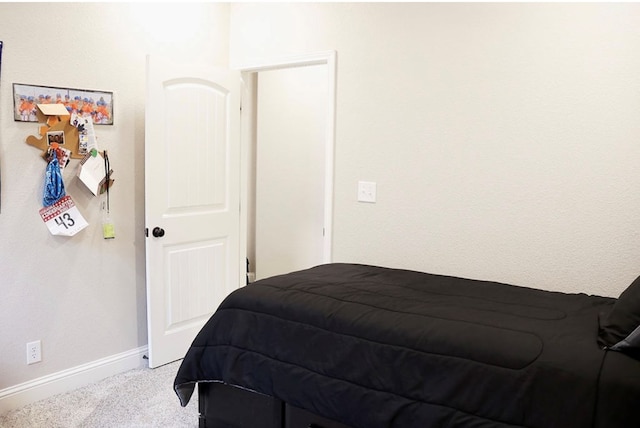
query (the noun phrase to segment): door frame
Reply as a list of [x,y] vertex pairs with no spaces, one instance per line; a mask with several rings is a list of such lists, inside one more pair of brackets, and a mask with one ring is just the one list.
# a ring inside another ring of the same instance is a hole
[[323,263],[328,263],[332,261],[334,170],[335,126],[336,114],[336,51],[325,51],[295,56],[260,60],[247,64],[231,68],[241,71],[242,86],[241,93],[240,178],[240,244],[241,264],[242,268],[240,274],[241,284],[246,281],[246,263],[248,230],[248,217],[247,213],[249,181],[252,171],[249,170],[252,141],[255,137],[256,93],[257,89],[255,76],[257,72],[317,65],[327,65],[327,86],[328,90],[325,125],[324,212]]

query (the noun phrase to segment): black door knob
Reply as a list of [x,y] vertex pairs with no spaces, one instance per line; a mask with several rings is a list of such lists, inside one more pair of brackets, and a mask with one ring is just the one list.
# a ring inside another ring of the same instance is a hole
[[152,235],[155,237],[163,237],[165,233],[164,229],[163,229],[159,227],[155,227],[152,231]]

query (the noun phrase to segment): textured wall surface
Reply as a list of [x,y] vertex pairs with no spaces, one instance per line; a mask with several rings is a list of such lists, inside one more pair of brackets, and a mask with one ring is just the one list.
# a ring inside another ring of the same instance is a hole
[[[155,5],[146,3],[0,3],[0,38],[4,43],[0,81],[0,171],[2,183],[0,229],[0,389],[143,346],[147,344],[144,236],[144,128],[145,64],[147,54],[196,59],[205,63],[226,65],[228,60],[228,4]],[[110,197],[111,215],[117,232],[114,240],[103,240],[99,201],[75,177],[78,161],[72,161],[63,174],[67,192],[90,225],[74,237],[52,236],[38,214],[42,204],[42,191],[46,164],[39,151],[25,143],[27,135],[38,135],[38,124],[13,121],[12,83],[112,91],[114,95],[114,125],[95,127],[100,150],[108,150],[115,181]],[[28,367],[25,362],[25,343],[41,339],[43,362]]]
[[[231,63],[239,65],[263,58],[291,56],[335,49],[338,58],[335,169],[334,260],[368,263],[505,282],[546,289],[616,296],[640,273],[639,260],[640,158],[640,55],[640,4],[431,4],[250,4],[231,5]],[[377,204],[363,204],[356,201],[357,180],[377,181]]]

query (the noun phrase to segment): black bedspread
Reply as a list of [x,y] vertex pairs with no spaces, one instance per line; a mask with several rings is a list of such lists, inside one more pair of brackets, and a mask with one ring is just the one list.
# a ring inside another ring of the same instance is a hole
[[[597,346],[598,312],[610,308],[615,299],[579,294],[564,294],[502,284],[402,270],[351,264],[329,264],[302,271],[262,280],[233,292],[213,315],[189,348],[175,379],[175,389],[183,405],[189,401],[196,382],[219,381],[274,396],[293,405],[357,428],[398,427],[443,427],[616,428],[640,426],[639,419],[624,401],[640,404],[639,363],[626,356],[602,350]],[[622,358],[626,368],[606,367]],[[599,394],[602,383],[608,395]]]

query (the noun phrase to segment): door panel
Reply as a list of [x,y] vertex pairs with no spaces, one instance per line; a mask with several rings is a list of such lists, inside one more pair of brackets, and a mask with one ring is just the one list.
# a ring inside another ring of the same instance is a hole
[[191,79],[182,79],[165,83],[166,117],[171,119],[165,124],[167,144],[168,208],[179,213],[186,209],[188,213],[195,209],[204,210],[226,210],[226,156],[228,140],[226,136],[226,101],[230,91],[208,82]]
[[226,240],[213,240],[209,242],[200,242],[198,246],[190,244],[184,244],[173,246],[165,246],[165,255],[167,286],[169,296],[167,300],[167,323],[165,333],[171,334],[178,330],[189,327],[194,323],[198,325],[204,320],[211,316],[211,308],[216,307],[226,294],[224,289],[217,289],[209,284],[224,284],[226,273],[226,264],[228,260]]
[[149,236],[146,241],[149,360],[150,367],[156,367],[183,357],[195,336],[228,293],[239,287],[239,117],[240,75],[236,72],[184,64],[176,64],[156,58],[149,58],[147,66],[147,94],[145,136],[145,205],[146,227],[152,231],[156,226],[164,230],[163,236]]

